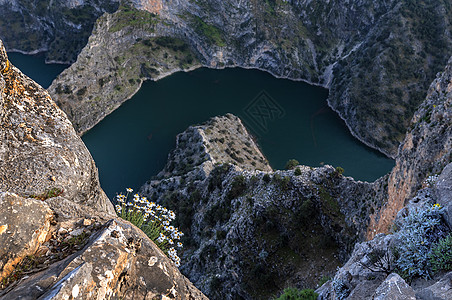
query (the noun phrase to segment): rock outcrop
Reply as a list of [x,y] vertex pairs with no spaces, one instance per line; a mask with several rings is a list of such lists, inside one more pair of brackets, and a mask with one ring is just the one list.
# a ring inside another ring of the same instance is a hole
[[384,178],[375,184],[355,181],[351,178],[342,176],[339,171],[330,166],[315,168],[300,166],[288,171],[272,171],[264,158],[237,117],[229,115],[213,118],[205,124],[188,128],[185,132],[178,135],[176,147],[169,156],[166,167],[155,180],[151,180],[141,188],[141,194],[174,210],[178,216],[176,221],[185,234],[184,249],[181,270],[191,281],[212,299],[233,299],[237,297],[247,299],[264,299],[274,296],[286,286],[315,287],[323,276],[332,273],[340,262],[347,258],[355,242],[365,238],[366,227],[372,210],[379,206],[374,197],[384,184]]
[[0,190],[15,193],[25,197],[46,198],[53,195],[61,194],[75,202],[87,204],[101,211],[114,213],[113,206],[100,187],[96,165],[83,142],[76,134],[70,122],[64,113],[55,104],[45,90],[9,63],[3,44],[0,41],[0,68],[1,72],[0,83],[0,104],[2,108],[0,124]]
[[[438,75],[431,85],[426,98],[415,114],[411,123],[411,127],[399,149],[399,153],[396,160],[396,165],[389,176],[388,189],[388,197],[383,206],[374,216],[368,231],[368,238],[373,237],[376,233],[383,232],[387,233],[400,209],[404,207],[407,200],[414,196],[417,191],[421,188],[424,181],[428,176],[438,174],[452,159],[452,58],[443,72]],[[447,192],[447,182],[443,189]]]
[[38,250],[39,246],[45,242],[51,236],[51,223],[54,222],[54,213],[45,203],[40,200],[22,198],[14,194],[8,193],[1,193],[0,199],[0,278],[5,278],[13,272],[15,266],[27,256],[32,255]]
[[[144,78],[155,80],[178,70],[185,70],[202,65],[215,68],[232,67],[256,68],[267,71],[276,76],[318,84],[330,88],[329,104],[343,118],[353,134],[362,141],[392,157],[396,157],[398,145],[403,139],[410,120],[417,107],[423,101],[427,87],[446,63],[452,49],[451,28],[452,9],[446,0],[419,2],[354,0],[346,3],[339,1],[222,1],[212,0],[182,1],[133,1],[112,14],[106,14],[97,21],[93,34],[75,64],[61,75],[50,88],[51,94],[68,114],[78,132],[83,133],[135,93]],[[158,36],[185,42],[186,46],[180,48],[156,43]]]
[[186,299],[208,299],[183,276],[172,261],[140,230],[130,223],[115,216],[113,207],[99,185],[96,167],[88,151],[64,114],[53,102],[47,92],[9,63],[3,44],[0,40],[0,213],[0,299]]

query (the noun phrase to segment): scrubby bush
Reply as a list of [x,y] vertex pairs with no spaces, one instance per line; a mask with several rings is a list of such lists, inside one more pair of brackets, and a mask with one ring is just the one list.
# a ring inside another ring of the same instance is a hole
[[310,289],[306,289],[300,290],[296,288],[286,288],[281,296],[275,300],[316,300],[318,296],[319,295],[313,291],[315,290]]
[[436,272],[441,270],[448,271],[452,270],[452,234],[449,234],[446,238],[439,240],[437,244],[433,247],[429,255],[429,261],[431,265],[433,272]]
[[294,175],[299,176],[302,174],[301,169],[298,167],[297,167],[294,172]]
[[120,194],[116,196],[117,203],[115,207],[116,212],[119,217],[130,222],[139,228],[169,257],[173,260],[178,268],[180,265],[180,259],[177,254],[177,251],[175,247],[182,248],[182,243],[177,241],[184,235],[179,230],[170,224],[175,218],[175,213],[172,211],[153,202],[149,202],[146,197],[135,194],[131,200],[128,196],[134,191],[128,187],[126,195]]
[[344,169],[341,167],[337,167],[336,166],[335,171],[337,175],[342,175],[344,173]]
[[432,273],[430,262],[430,253],[437,242],[446,237],[449,230],[442,219],[442,214],[444,210],[438,203],[433,206],[408,215],[404,220],[398,235],[398,243],[395,248],[396,252],[396,271],[405,279],[410,281],[417,277],[430,278]]
[[238,175],[232,181],[230,189],[227,194],[227,198],[231,200],[236,198],[242,195],[245,191],[247,187],[246,184],[246,180],[244,176],[242,175]]
[[285,168],[286,170],[290,170],[294,169],[298,164],[299,166],[299,162],[298,161],[294,159],[290,159],[286,164]]
[[221,190],[224,177],[228,172],[230,168],[230,164],[223,164],[218,166],[211,172],[209,182],[208,188],[209,192],[211,192],[218,188],[219,189]]
[[370,245],[370,251],[367,255],[368,261],[364,263],[359,263],[364,267],[373,272],[383,272],[387,275],[391,274],[393,270],[394,266],[394,256],[391,249],[380,249],[374,248]]

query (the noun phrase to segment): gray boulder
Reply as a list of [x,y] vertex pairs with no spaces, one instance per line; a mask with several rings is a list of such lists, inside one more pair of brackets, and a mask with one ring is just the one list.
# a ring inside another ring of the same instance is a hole
[[376,300],[416,300],[415,293],[413,289],[396,273],[391,273],[386,279],[376,290],[373,299]]
[[73,128],[65,113],[58,108],[52,100],[46,90],[30,79],[9,63],[7,55],[1,41],[0,42],[0,136],[0,191],[9,191],[25,197],[33,197],[43,199],[52,197],[61,194],[75,202],[86,204],[102,212],[114,213],[114,208],[99,185],[97,168],[88,150]]

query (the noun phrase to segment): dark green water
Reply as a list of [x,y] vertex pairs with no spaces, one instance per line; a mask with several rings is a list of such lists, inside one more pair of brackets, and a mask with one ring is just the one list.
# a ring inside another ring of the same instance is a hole
[[66,68],[68,67],[67,65],[55,64],[45,64],[45,60],[43,55],[35,55],[31,56],[18,53],[8,53],[8,57],[11,62],[25,74],[31,78],[43,87],[48,88],[53,80]]
[[273,168],[283,169],[288,159],[295,158],[302,164],[313,166],[328,164],[345,168],[344,174],[359,180],[372,181],[390,171],[394,164],[392,160],[362,144],[351,135],[343,122],[327,105],[328,90],[299,82],[275,78],[263,71],[238,69],[214,70],[202,68],[189,73],[178,73],[156,82],[146,82],[137,94],[82,137],[98,165],[102,187],[110,198],[127,187],[137,188],[163,168],[170,150],[175,146],[175,136],[191,125],[204,122],[212,116],[224,114],[230,112],[239,116],[257,138],[258,142]]

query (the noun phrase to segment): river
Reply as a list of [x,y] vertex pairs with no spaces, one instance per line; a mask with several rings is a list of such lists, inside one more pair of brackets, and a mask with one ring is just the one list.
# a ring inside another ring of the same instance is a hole
[[[344,175],[351,176],[358,180],[372,181],[389,172],[394,165],[394,161],[363,144],[351,135],[343,121],[327,105],[328,90],[301,82],[296,82],[284,79],[278,79],[263,71],[236,68],[232,69],[216,70],[203,68],[187,73],[179,72],[156,82],[145,82],[138,93],[83,136],[83,140],[92,154],[99,169],[101,185],[110,198],[127,187],[138,188],[163,168],[170,150],[174,147],[176,135],[191,125],[206,122],[211,116],[222,115],[229,112],[239,116],[253,135],[273,168],[282,170],[289,159],[297,159],[300,163],[314,167],[328,164],[344,168]],[[28,56],[12,53],[9,59],[24,72],[44,87],[48,87],[50,83],[66,66],[56,65],[45,65],[43,57],[37,56]]]

